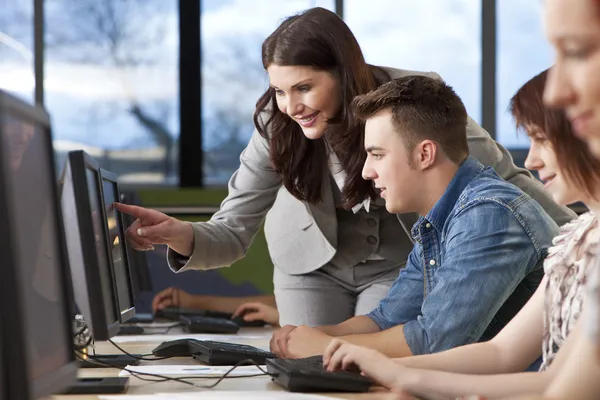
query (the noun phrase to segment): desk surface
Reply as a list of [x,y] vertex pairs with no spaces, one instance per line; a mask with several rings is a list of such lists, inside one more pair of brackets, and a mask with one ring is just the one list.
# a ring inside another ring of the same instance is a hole
[[[282,387],[272,382],[270,377],[266,376],[244,378],[225,379],[210,391],[243,391],[250,398],[254,398],[251,392],[266,391],[284,391]],[[127,395],[162,393],[181,393],[202,391],[203,389],[173,381],[161,382],[147,382],[131,376]],[[242,328],[239,332],[240,340],[232,340],[229,334],[221,341],[243,343],[268,350],[268,345],[273,329],[263,328]],[[146,340],[138,336],[116,340],[127,340],[117,344],[130,353],[148,354],[163,340]],[[383,400],[396,398],[392,394],[375,389],[374,392],[355,394],[318,393],[322,395],[334,398],[369,400],[381,399]],[[109,368],[100,368],[96,369],[83,369],[79,371],[79,376],[83,378],[90,377],[107,377],[118,376],[120,370]],[[154,365],[158,364],[169,365],[198,365],[198,362],[190,357],[179,357],[163,360],[151,361],[141,361],[140,365]],[[51,397],[55,400],[95,400],[100,398],[96,395],[61,395]],[[99,342],[96,346],[96,352],[100,354],[118,354],[119,350],[107,342]],[[173,330],[167,340],[172,340],[182,336],[206,339],[206,335],[200,335],[186,334],[181,331]],[[207,385],[215,382],[216,378],[193,380],[199,385]],[[216,335],[210,335],[212,340],[220,340],[213,337]],[[252,335],[252,339],[244,338]]]

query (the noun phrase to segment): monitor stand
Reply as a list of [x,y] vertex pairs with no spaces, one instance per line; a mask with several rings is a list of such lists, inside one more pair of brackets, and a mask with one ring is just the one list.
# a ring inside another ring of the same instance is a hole
[[123,368],[130,365],[138,365],[140,361],[139,358],[143,356],[140,354],[132,354],[132,356],[127,355],[123,354],[96,354],[92,357],[87,357],[82,360],[78,360],[78,368],[108,368],[112,367]]
[[66,389],[62,394],[118,394],[123,393],[127,390],[129,382],[129,377],[109,377],[107,378],[78,378],[74,384]]
[[118,335],[139,335],[144,334],[144,328],[139,326],[133,325],[121,325],[120,328]]

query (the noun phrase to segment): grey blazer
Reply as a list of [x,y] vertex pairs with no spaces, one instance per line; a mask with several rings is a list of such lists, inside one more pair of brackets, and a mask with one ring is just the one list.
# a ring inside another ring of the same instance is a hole
[[[310,204],[298,200],[286,190],[279,175],[271,167],[267,142],[255,129],[248,145],[240,157],[241,164],[228,183],[229,194],[209,222],[193,223],[194,237],[194,252],[183,268],[170,250],[168,255],[169,263],[174,270],[183,271],[190,269],[211,269],[230,265],[245,254],[265,217],[265,233],[270,254],[274,265],[285,273],[296,275],[314,271],[329,262],[336,253],[337,237],[337,221],[328,169],[324,170],[323,202],[316,204]],[[494,167],[499,175],[522,189],[536,199],[560,226],[576,216],[572,211],[553,202],[542,186],[527,170],[516,167],[508,151],[492,139],[489,134],[469,117],[467,131],[470,153],[484,164]],[[437,74],[386,68],[382,68],[392,79],[409,75],[424,75],[442,79]],[[398,215],[399,220],[410,239],[410,229],[419,216],[415,214]]]

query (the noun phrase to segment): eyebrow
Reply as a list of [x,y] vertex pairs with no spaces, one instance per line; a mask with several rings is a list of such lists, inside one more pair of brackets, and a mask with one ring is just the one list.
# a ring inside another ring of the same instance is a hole
[[[290,88],[294,89],[298,87],[311,81],[312,79],[313,78],[308,78],[295,84]],[[270,83],[270,86],[274,89],[280,89],[278,88]]]
[[370,146],[366,148],[365,147],[365,151],[369,153],[370,153],[374,151],[384,151],[385,149],[379,146]]

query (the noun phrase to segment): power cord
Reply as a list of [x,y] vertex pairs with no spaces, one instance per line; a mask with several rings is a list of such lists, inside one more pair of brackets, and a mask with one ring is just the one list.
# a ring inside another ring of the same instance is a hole
[[[73,333],[75,343],[74,347],[76,357],[83,361],[92,362],[102,366],[120,369],[143,381],[154,382],[174,381],[204,389],[210,389],[215,387],[226,378],[242,378],[262,376],[266,375],[271,376],[277,376],[267,372],[255,361],[251,359],[242,360],[233,366],[220,377],[196,376],[172,377],[156,374],[133,371],[124,367],[114,365],[104,361],[95,354],[95,347],[92,355],[85,352],[87,348],[93,341],[93,337],[83,317],[79,315],[74,320],[74,326],[77,330]],[[135,359],[147,361],[154,361],[172,358],[179,355],[175,355],[166,357],[145,357],[152,354],[136,356],[128,352],[118,345],[110,339],[108,341],[122,353]],[[240,376],[229,376],[230,373],[238,367],[244,365],[254,365],[262,372],[259,374],[255,374]],[[189,381],[193,379],[217,379],[217,381],[210,385],[199,385]],[[144,378],[147,376],[159,379],[152,379]]]
[[152,355],[152,353],[148,354],[144,354],[140,356],[135,355],[128,352],[118,345],[111,339],[108,339],[109,344],[110,343],[120,351],[124,354],[134,359],[145,361],[154,361],[168,359],[179,356],[183,356],[188,354],[188,352],[183,353],[180,355],[176,355],[161,357],[147,357]]
[[[94,356],[87,355],[82,352],[77,351],[82,359],[85,356],[102,365],[119,369],[127,372],[133,376],[143,381],[152,382],[158,382],[173,381],[204,389],[211,389],[215,387],[225,379],[242,378],[254,377],[267,375],[268,376],[276,376],[276,374],[271,374],[261,368],[261,365],[250,359],[243,360],[237,363],[233,366],[220,377],[196,376],[173,377],[157,374],[134,371],[131,370],[126,367],[115,366],[98,359]],[[263,373],[240,376],[227,376],[234,370],[241,365],[254,365]],[[217,381],[209,385],[200,385],[189,381],[193,379],[217,379]],[[149,379],[145,376],[156,378],[159,379]]]

